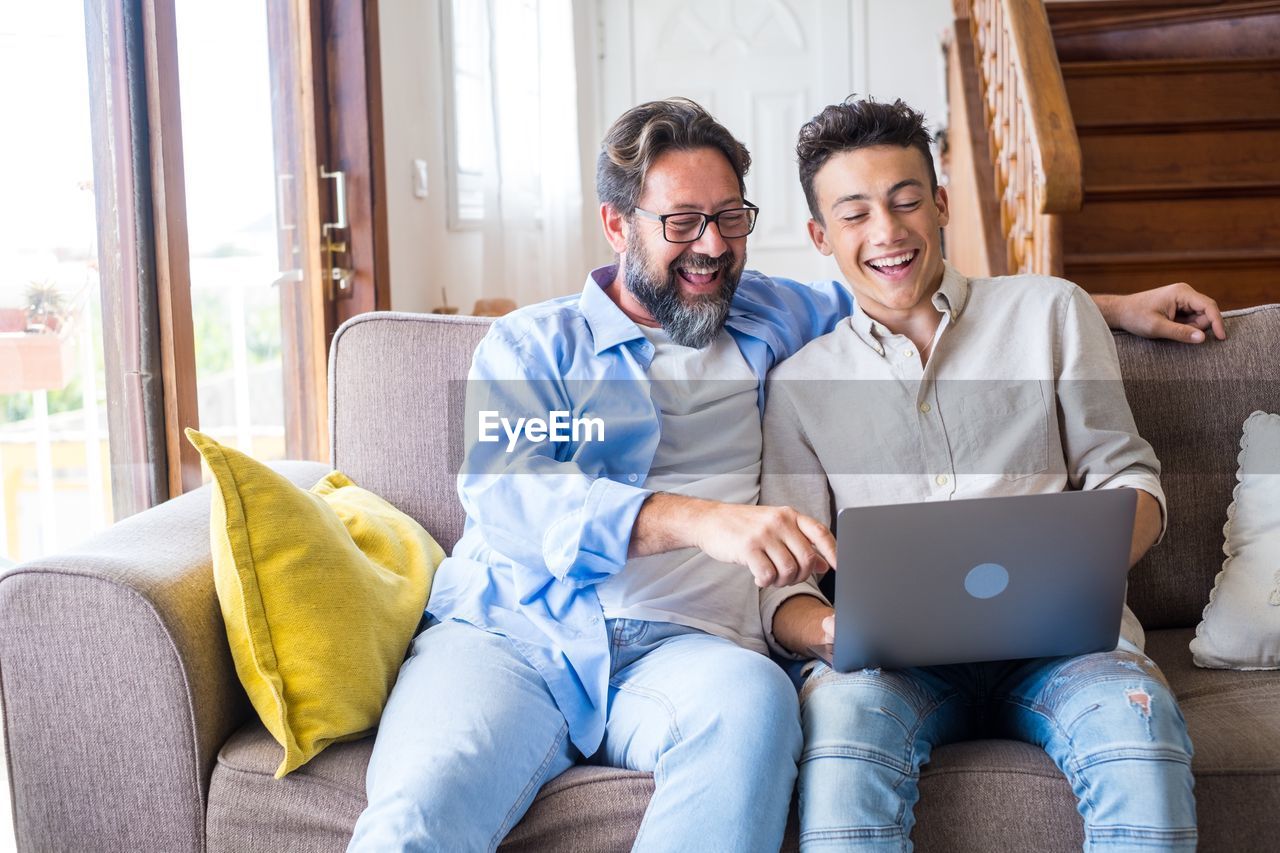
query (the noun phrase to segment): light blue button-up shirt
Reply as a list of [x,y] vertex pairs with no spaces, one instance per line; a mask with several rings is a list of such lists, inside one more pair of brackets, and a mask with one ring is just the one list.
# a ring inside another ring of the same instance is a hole
[[[568,723],[573,744],[586,756],[594,753],[603,737],[611,659],[602,610],[594,585],[625,567],[633,524],[650,491],[643,488],[660,438],[660,415],[651,401],[646,375],[654,350],[641,331],[603,291],[615,278],[616,266],[593,270],[581,294],[529,306],[496,321],[475,352],[468,384],[466,457],[457,483],[467,518],[463,536],[435,575],[427,611],[438,620],[460,620],[508,637],[543,677]],[[765,376],[771,368],[853,312],[852,295],[835,281],[808,285],[744,271],[725,325],[760,382],[758,403],[763,414]],[[602,421],[603,438],[584,429],[578,441],[533,441],[526,435],[481,443],[476,418],[483,409],[511,419],[565,412]]]

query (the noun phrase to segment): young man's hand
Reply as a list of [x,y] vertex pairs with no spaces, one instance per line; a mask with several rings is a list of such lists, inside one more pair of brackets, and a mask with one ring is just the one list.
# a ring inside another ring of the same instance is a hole
[[797,654],[804,656],[811,655],[810,647],[833,644],[835,636],[835,616],[833,608],[814,596],[806,595],[796,595],[783,602],[773,616],[772,633],[779,644]]
[[635,557],[694,546],[715,559],[743,566],[750,570],[758,587],[790,586],[836,566],[835,538],[821,522],[787,507],[738,505],[662,493],[651,495],[643,506],[633,529],[629,555]]
[[1197,291],[1188,284],[1180,282],[1158,288],[1128,295],[1095,295],[1094,299],[1110,326],[1147,338],[1168,339],[1191,344],[1203,342],[1209,329],[1220,340],[1225,340],[1226,334],[1221,313],[1215,300]]

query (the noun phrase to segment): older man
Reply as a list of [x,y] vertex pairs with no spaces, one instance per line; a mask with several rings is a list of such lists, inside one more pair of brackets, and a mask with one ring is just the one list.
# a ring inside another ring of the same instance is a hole
[[[763,380],[769,369],[851,313],[851,296],[834,282],[807,286],[745,270],[746,241],[757,216],[743,189],[750,159],[745,147],[695,103],[677,99],[640,105],[620,117],[607,133],[598,162],[597,183],[603,229],[618,262],[590,273],[581,294],[528,307],[496,322],[474,355],[468,411],[536,418],[544,425],[489,442],[474,425],[458,487],[468,517],[464,535],[435,577],[428,612],[434,625],[417,637],[384,713],[368,774],[369,806],[359,820],[350,849],[493,850],[520,819],[543,783],[581,760],[654,772],[656,788],[635,841],[636,850],[776,850],[781,842],[801,744],[796,691],[769,658],[771,613],[760,611],[760,587],[794,585],[834,562],[834,541],[824,525],[791,509],[758,506]],[[1179,298],[1213,311],[1211,303],[1186,287],[1113,302],[1113,315],[1133,328],[1173,318]],[[603,428],[552,441],[545,424],[558,415],[602,422]],[[1201,332],[1171,321],[1164,332]]]

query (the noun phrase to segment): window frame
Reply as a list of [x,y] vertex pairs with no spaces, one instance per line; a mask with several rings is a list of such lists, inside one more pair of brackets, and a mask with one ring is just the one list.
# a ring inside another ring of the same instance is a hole
[[[452,232],[480,231],[484,226],[485,178],[483,173],[462,172],[459,164],[458,145],[456,66],[455,61],[453,0],[443,0],[439,3],[443,69],[444,145],[446,173],[446,226]],[[461,207],[462,192],[478,192],[481,200],[478,217],[464,216]],[[488,13],[487,0],[470,0],[486,4],[486,16]]]
[[[103,300],[113,504],[117,520],[201,486],[199,453],[185,439],[184,430],[199,423],[181,116],[175,0],[84,0],[91,98],[99,247]],[[338,324],[358,314],[390,307],[386,206],[375,202],[386,197],[378,39],[378,0],[268,0],[269,17],[277,32],[297,39],[296,68],[275,69],[272,74],[302,75],[300,148],[318,176],[320,164],[346,172],[349,229],[341,236],[348,249],[335,263],[354,270],[350,292],[336,299],[327,286],[318,242],[303,243],[306,280],[316,285],[285,294],[281,317],[296,344],[285,364],[286,438],[291,458],[328,459],[327,349]],[[303,182],[301,208],[319,231],[321,221],[331,221],[331,186],[319,180]],[[158,378],[162,394],[151,390]]]

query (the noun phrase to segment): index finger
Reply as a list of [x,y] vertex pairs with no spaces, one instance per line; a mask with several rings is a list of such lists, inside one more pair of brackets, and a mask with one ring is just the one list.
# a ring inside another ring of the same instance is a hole
[[799,527],[831,569],[836,569],[836,541],[834,536],[828,528],[813,518],[803,514],[797,514],[797,523]]

